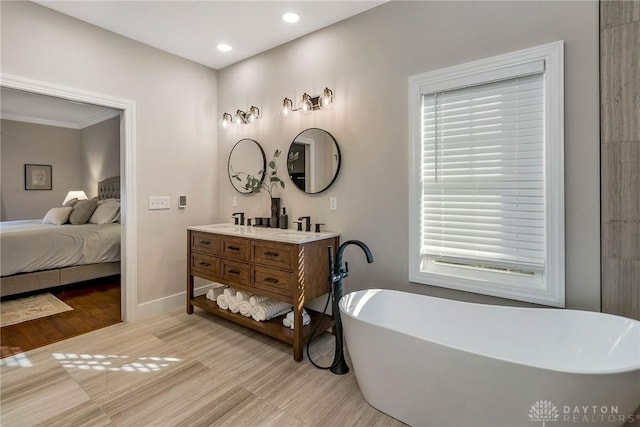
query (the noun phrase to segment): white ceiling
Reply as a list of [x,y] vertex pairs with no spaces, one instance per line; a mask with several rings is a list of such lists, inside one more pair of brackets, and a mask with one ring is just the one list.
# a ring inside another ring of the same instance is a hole
[[[85,0],[68,1],[35,1],[44,6],[173,54],[215,69],[222,68],[382,4],[387,0],[373,0],[243,1],[185,1],[123,1]],[[120,114],[116,110],[3,88],[0,93],[0,118],[79,129]],[[297,12],[300,16],[300,21],[294,24],[286,24],[281,17],[286,12]],[[228,43],[234,48],[231,52],[219,52],[216,47],[218,43]]]
[[[385,2],[380,0],[286,1],[131,1],[47,1],[35,1],[44,6],[165,51],[215,69],[222,68],[377,6]],[[281,17],[286,12],[297,12],[300,16],[300,21],[294,24],[286,24]],[[233,46],[233,51],[225,53],[218,51],[216,47],[220,42]]]
[[104,107],[76,102],[48,96],[2,87],[0,91],[0,118],[5,119],[75,129],[81,129],[119,115],[120,111]]

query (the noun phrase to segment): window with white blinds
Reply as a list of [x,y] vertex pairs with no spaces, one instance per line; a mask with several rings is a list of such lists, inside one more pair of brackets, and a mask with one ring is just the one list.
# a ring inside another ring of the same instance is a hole
[[436,260],[472,265],[529,271],[544,271],[545,252],[544,189],[544,101],[543,73],[539,73],[465,88],[426,94],[422,98],[422,253],[434,256]]
[[554,42],[546,45],[416,75],[409,78],[410,150],[409,191],[409,280],[414,282],[554,306],[564,307],[564,171],[563,42]]

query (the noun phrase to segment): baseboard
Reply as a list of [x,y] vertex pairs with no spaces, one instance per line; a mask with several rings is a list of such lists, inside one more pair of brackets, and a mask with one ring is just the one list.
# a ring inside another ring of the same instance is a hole
[[[135,321],[139,321],[147,319],[182,308],[186,311],[186,291],[147,302],[143,303],[137,305],[136,310]],[[195,288],[194,291],[195,296],[203,295],[214,285],[210,283]]]

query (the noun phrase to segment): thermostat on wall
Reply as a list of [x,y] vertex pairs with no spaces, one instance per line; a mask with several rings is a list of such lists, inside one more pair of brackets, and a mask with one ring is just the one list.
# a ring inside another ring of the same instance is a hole
[[181,208],[185,208],[187,205],[186,196],[179,196],[179,202],[178,207]]

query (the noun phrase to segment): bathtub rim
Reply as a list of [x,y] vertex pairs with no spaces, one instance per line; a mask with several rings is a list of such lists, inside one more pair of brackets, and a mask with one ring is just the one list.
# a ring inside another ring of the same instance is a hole
[[[621,368],[604,369],[587,371],[568,368],[562,369],[514,360],[504,357],[484,353],[453,345],[443,343],[437,340],[428,339],[406,332],[397,330],[378,323],[366,322],[389,331],[391,331],[436,344],[448,348],[473,354],[480,357],[497,360],[525,367],[541,369],[561,373],[584,375],[602,375],[625,374],[633,373],[637,371],[640,375],[640,358],[637,364]],[[639,332],[640,334],[640,321],[622,316],[599,312],[594,312],[583,310],[556,308],[541,308],[508,306],[469,302],[402,291],[392,289],[374,288],[349,292],[342,297],[338,304],[341,315],[345,315],[355,320],[364,321],[346,310],[345,306],[347,297],[352,294],[361,293],[365,293],[369,291],[380,291],[384,292],[408,294],[466,305],[480,305],[502,310],[532,310],[555,311],[560,310],[572,312],[586,313],[627,320],[638,323]]]

